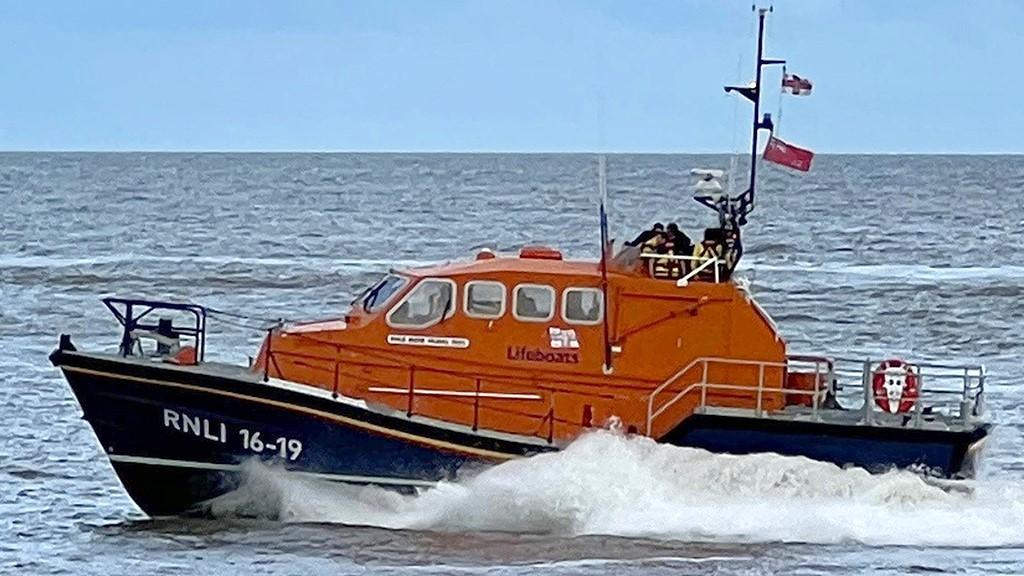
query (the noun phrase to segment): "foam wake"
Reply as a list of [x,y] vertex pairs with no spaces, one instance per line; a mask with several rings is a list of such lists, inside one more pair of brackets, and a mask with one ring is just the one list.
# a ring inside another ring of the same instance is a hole
[[873,545],[984,546],[1024,544],[1024,486],[975,481],[969,489],[943,490],[906,471],[873,476],[860,469],[846,469],[806,459],[773,455],[731,456],[658,444],[646,438],[626,437],[608,432],[595,432],[582,437],[561,452],[508,462],[454,482],[446,482],[411,496],[373,487],[358,487],[313,480],[262,465],[249,465],[241,489],[214,502],[212,513],[272,516],[286,521],[325,522],[420,530],[541,532],[566,535],[595,534],[722,542],[791,542],[830,543],[853,541]]

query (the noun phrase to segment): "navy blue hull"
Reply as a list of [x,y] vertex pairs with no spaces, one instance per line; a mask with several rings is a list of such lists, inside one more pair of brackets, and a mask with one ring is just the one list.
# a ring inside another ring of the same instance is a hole
[[697,414],[689,418],[660,440],[675,445],[700,448],[719,453],[745,454],[770,452],[790,456],[802,456],[843,466],[858,466],[873,472],[882,472],[895,468],[912,468],[949,478],[972,476],[975,468],[976,449],[988,433],[988,426],[981,426],[971,431],[946,431],[833,424],[814,422],[799,422],[729,416]]
[[[384,414],[322,395],[304,393],[281,386],[199,370],[58,350],[50,358],[64,373],[98,439],[131,497],[147,513],[154,516],[176,515],[198,510],[203,502],[232,490],[239,484],[241,463],[254,458],[274,461],[289,469],[340,481],[410,488],[453,477],[458,471],[554,449],[552,445],[482,436],[466,429],[435,425],[400,414]],[[767,452],[799,456],[876,471],[919,466],[948,477],[971,474],[973,450],[989,431],[986,425],[969,432],[948,432],[695,414],[659,440],[670,444],[703,448],[713,452],[741,454]]]
[[157,364],[146,366],[58,352],[54,362],[60,365],[98,439],[131,497],[147,514],[158,516],[182,514],[238,485],[242,462],[255,458],[272,461],[290,469],[341,481],[403,487],[428,485],[472,466],[482,466],[552,448],[491,439],[416,422],[403,416],[389,417],[327,398],[313,397],[265,384],[191,373]]

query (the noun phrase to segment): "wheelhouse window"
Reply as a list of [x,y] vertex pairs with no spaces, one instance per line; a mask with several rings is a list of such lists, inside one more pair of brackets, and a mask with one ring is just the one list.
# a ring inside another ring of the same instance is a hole
[[393,308],[387,317],[388,324],[395,327],[421,329],[430,327],[435,325],[444,319],[450,318],[454,313],[455,282],[448,279],[424,279],[417,284],[401,302]]
[[355,302],[361,302],[365,312],[375,312],[383,308],[395,294],[397,294],[405,285],[407,281],[404,277],[390,273],[381,280],[363,292],[363,294]]
[[494,319],[501,317],[505,313],[506,301],[506,290],[504,284],[494,281],[471,281],[466,284],[465,291],[465,300],[464,307],[466,315],[473,318]]
[[563,292],[562,305],[562,316],[565,321],[574,324],[596,324],[602,322],[603,306],[603,295],[601,291],[595,288],[568,288]]
[[555,290],[551,286],[531,284],[521,284],[516,287],[514,293],[514,318],[525,321],[541,322],[550,320],[554,315]]

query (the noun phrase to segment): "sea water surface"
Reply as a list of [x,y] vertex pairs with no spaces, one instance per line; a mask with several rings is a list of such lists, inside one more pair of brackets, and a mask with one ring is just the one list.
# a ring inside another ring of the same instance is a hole
[[[765,167],[756,210],[745,233],[747,253],[741,268],[759,302],[773,315],[793,350],[861,356],[887,354],[955,362],[981,361],[989,366],[988,405],[998,427],[988,444],[981,476],[964,490],[942,491],[905,472],[874,476],[815,462],[769,455],[731,458],[603,432],[585,436],[563,452],[512,462],[414,496],[307,481],[269,467],[251,466],[247,484],[214,520],[147,520],[124,494],[58,371],[46,361],[61,332],[72,333],[80,348],[116,348],[118,326],[98,301],[108,295],[182,299],[263,317],[297,319],[340,314],[354,295],[390,267],[465,258],[484,246],[508,251],[535,242],[558,246],[573,257],[597,256],[596,158],[584,155],[126,154],[0,153],[0,572],[23,574],[529,574],[1024,574],[1024,340],[1024,157],[819,156],[806,176]],[[656,221],[676,221],[693,235],[713,216],[690,199],[691,167],[729,167],[725,156],[611,155],[608,170],[613,235],[624,239]],[[209,339],[211,357],[242,363],[255,351],[261,333],[241,325],[214,322]],[[278,520],[239,520],[231,505],[266,511]]]

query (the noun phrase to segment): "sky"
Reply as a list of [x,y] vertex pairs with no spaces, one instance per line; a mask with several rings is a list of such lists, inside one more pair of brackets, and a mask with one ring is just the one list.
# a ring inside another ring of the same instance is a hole
[[[750,0],[439,0],[291,1],[232,0],[0,1],[0,150],[28,150],[606,152],[704,153],[741,151],[749,147],[750,106],[721,86],[752,79],[756,26]],[[1024,153],[1024,110],[1020,104],[1024,3],[1013,0],[777,0],[769,17],[766,56],[787,58],[788,70],[814,80],[812,97],[780,97],[778,68],[765,77],[763,108],[774,116],[780,138],[822,153]]]

